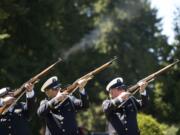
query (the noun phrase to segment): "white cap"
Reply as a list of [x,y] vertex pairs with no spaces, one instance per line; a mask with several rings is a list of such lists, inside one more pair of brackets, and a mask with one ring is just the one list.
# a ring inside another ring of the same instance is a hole
[[109,91],[112,87],[116,88],[114,87],[120,87],[118,86],[124,85],[123,82],[123,78],[119,77],[118,77],[114,79],[110,82],[108,84],[106,87],[106,89],[109,93]]
[[60,83],[58,81],[58,77],[56,76],[54,76],[50,78],[42,85],[41,90],[43,92],[46,90],[44,89],[55,88],[56,88],[60,86]]
[[0,96],[3,96],[7,94],[9,90],[9,87],[5,87],[1,89],[0,90]]

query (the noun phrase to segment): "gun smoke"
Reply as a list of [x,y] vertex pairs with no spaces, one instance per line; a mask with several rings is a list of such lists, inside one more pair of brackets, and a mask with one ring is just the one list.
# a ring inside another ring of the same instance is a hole
[[97,28],[93,30],[88,34],[87,34],[82,38],[80,42],[72,46],[69,50],[65,51],[65,53],[63,55],[63,59],[68,59],[68,58],[70,55],[75,53],[79,51],[84,51],[88,48],[92,47],[96,44],[95,43],[100,36],[100,30]]
[[[98,46],[98,40],[102,38],[107,36],[104,36],[113,30],[113,29],[121,27],[117,25],[120,23],[118,22],[125,20],[125,19],[130,21],[132,19],[140,14],[140,11],[142,7],[138,6],[140,4],[134,2],[130,2],[132,3],[128,5],[126,2],[123,6],[119,4],[115,5],[111,12],[106,13],[101,15],[99,18],[99,22],[95,29],[91,31],[82,38],[79,43],[74,44],[71,48],[65,51],[64,50],[63,56],[62,54],[63,59],[68,59],[70,55],[75,53],[79,51],[84,51],[89,48],[96,46]],[[138,5],[134,7],[134,6],[131,5]]]

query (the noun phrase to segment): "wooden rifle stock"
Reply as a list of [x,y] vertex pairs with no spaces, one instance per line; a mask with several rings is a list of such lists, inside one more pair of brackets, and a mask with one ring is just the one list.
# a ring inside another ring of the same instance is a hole
[[[110,66],[113,62],[114,61],[118,58],[116,57],[106,63],[104,64],[92,71],[78,79],[72,84],[69,86],[61,90],[62,91],[68,94],[71,94],[76,91],[79,86],[78,81],[83,80],[89,81],[90,80],[97,74],[105,69]],[[65,98],[62,102],[61,100],[60,105],[68,98],[69,97]]]
[[113,59],[102,65],[89,73],[83,76],[76,81],[74,82],[76,82],[83,79],[93,78],[94,76],[105,69],[110,66],[113,62],[114,61],[118,58],[116,57],[113,58]]
[[12,104],[8,105],[3,105],[5,106],[0,107],[0,115],[4,115],[9,109],[11,107],[16,104],[19,99],[23,96],[26,90],[25,88],[25,84],[29,83],[33,84],[37,83],[40,79],[51,71],[58,63],[62,61],[63,60],[59,58],[56,62],[51,65],[35,76],[33,77],[25,83],[22,85],[21,86],[21,87],[17,89],[13,92],[13,96],[15,99],[15,100]]

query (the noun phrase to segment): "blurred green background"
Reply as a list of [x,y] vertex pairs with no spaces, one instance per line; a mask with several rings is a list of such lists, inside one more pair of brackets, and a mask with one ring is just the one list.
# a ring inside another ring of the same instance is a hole
[[[35,87],[37,98],[38,96],[37,106],[39,105],[39,101],[46,96],[40,92],[40,87],[47,78],[53,75],[57,75],[64,86],[70,84],[78,78],[111,59],[114,56],[118,56],[119,60],[110,67],[96,76],[86,87],[91,103],[90,108],[86,111],[78,113],[77,118],[79,125],[90,131],[103,132],[106,130],[106,120],[101,108],[102,101],[108,97],[105,91],[105,87],[110,80],[118,76],[124,77],[125,84],[132,85],[142,78],[174,61],[175,59],[180,58],[180,11],[178,8],[174,20],[175,41],[172,43],[168,43],[168,38],[161,33],[162,29],[162,19],[157,17],[157,9],[151,8],[150,3],[145,0],[53,0],[0,0],[0,83],[1,87],[8,86],[12,88],[17,88],[47,66],[56,61],[59,56],[65,61],[60,64],[47,76],[42,79]],[[147,109],[142,113],[138,117],[139,122],[142,135],[180,135],[180,66],[177,65],[164,75],[161,76],[147,87],[150,97],[150,103]],[[43,124],[35,113],[32,118],[31,125],[34,135],[39,135],[39,130]]]

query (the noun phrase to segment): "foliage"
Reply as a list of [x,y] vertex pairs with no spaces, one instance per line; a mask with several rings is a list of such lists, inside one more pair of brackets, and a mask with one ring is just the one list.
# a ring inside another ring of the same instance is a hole
[[158,122],[158,121],[151,116],[149,115],[139,114],[138,117],[138,122],[141,133],[141,135],[166,135],[166,130],[167,126]]
[[178,127],[173,125],[171,126],[167,129],[167,131],[166,135],[179,135],[178,132]]

